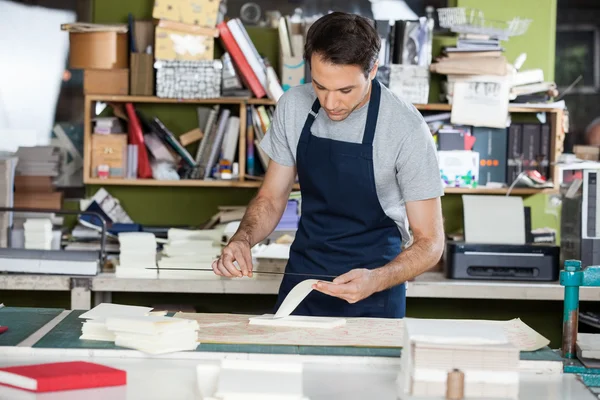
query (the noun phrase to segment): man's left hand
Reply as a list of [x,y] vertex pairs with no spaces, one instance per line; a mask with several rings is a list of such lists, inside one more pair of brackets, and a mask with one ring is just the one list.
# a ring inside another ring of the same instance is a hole
[[379,276],[375,270],[361,269],[355,269],[334,279],[332,283],[320,281],[313,286],[313,288],[325,294],[343,299],[352,304],[364,299],[368,297],[379,290],[380,285]]

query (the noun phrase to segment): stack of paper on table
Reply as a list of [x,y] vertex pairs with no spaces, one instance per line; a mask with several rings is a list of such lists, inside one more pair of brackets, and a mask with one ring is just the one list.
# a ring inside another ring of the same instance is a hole
[[30,249],[51,250],[52,248],[53,235],[52,231],[53,225],[50,219],[42,219],[28,218],[24,224],[24,234],[25,238],[24,243],[26,249]]
[[151,354],[160,354],[179,351],[195,350],[198,344],[197,339],[198,331],[199,327],[197,322],[192,320],[162,316],[135,316],[127,317],[110,317],[106,319],[106,328],[115,335],[115,345],[134,349]]
[[117,346],[131,348],[153,354],[159,354],[178,351],[193,350],[197,347],[198,321],[169,317],[165,317],[163,313],[152,313],[152,308],[148,307],[133,306],[107,303],[102,303],[79,317],[86,320],[82,327],[81,340],[114,341]]
[[102,303],[92,309],[80,315],[79,317],[86,320],[82,326],[82,334],[79,339],[85,340],[106,341],[115,341],[115,333],[107,329],[106,323],[106,319],[110,317],[145,316],[152,311],[152,307],[133,306],[108,303]]
[[457,369],[464,373],[464,394],[466,398],[518,399],[519,382],[519,349],[511,343],[501,326],[472,320],[433,320],[404,318],[404,341],[401,362],[401,370],[398,381],[400,395],[405,398],[445,396],[448,372]]
[[[303,365],[298,362],[274,362],[250,360],[226,360],[221,362],[216,383],[210,386],[212,390],[201,390],[203,398],[217,400],[309,400],[303,394]],[[201,364],[198,368],[198,378],[200,382],[211,378],[211,376],[203,376],[204,369]],[[204,393],[210,391],[212,393]]]
[[[212,269],[212,262],[217,258],[221,251],[221,245],[215,239],[213,231],[192,230],[188,230],[172,228],[168,232],[168,243],[163,246],[160,260],[158,262],[159,272],[160,278],[182,278],[205,279],[221,279],[211,271],[202,271]],[[179,270],[177,269],[189,269],[192,271]]]
[[157,242],[154,234],[147,232],[125,232],[118,235],[120,247],[119,263],[116,268],[116,277],[154,278],[157,277],[156,265],[157,249]]

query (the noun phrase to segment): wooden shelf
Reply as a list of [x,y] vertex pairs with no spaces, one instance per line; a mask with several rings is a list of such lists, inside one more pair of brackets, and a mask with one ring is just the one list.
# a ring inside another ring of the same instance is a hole
[[[277,103],[267,98],[224,97],[207,99],[175,99],[161,98],[154,96],[101,95],[85,95],[84,164],[84,183],[88,185],[148,187],[205,187],[228,188],[260,188],[262,181],[245,179],[246,147],[246,105],[273,105]],[[105,179],[93,178],[91,172],[91,146],[93,103],[98,101],[103,102],[125,103],[186,104],[228,104],[234,107],[239,107],[240,127],[240,132],[238,148],[238,156],[241,180],[171,180],[137,179],[133,180],[123,179]],[[548,120],[551,126],[551,153],[550,162],[553,163],[563,151],[563,145],[564,135],[561,127],[563,123],[562,109],[558,108],[528,107],[510,105],[509,112],[517,113],[529,113],[546,112],[550,113]],[[445,188],[445,194],[474,194],[507,195],[508,188],[493,189],[487,188]],[[510,195],[532,195],[542,193],[558,193],[558,187],[548,189],[516,188],[510,191]],[[438,111],[447,112],[452,110],[451,104],[414,104],[417,109],[423,111]],[[551,177],[556,177],[559,171],[555,166],[551,172]],[[299,190],[297,183],[292,190]]]
[[[509,105],[509,112],[514,113],[526,113],[549,112],[557,112],[563,109],[558,108],[532,107],[523,106]],[[438,104],[414,104],[415,108],[421,111],[451,111],[453,107],[449,104],[440,103]]]
[[227,97],[203,99],[181,99],[161,98],[153,96],[139,96],[117,95],[87,95],[86,98],[91,101],[114,102],[148,103],[163,103],[170,104],[168,103],[183,104],[238,104],[246,102],[250,99],[246,98],[238,97]]
[[[258,98],[230,97],[224,97],[205,99],[181,99],[161,98],[153,96],[139,96],[117,95],[87,95],[86,97],[92,101],[115,102],[150,103],[200,104],[236,104],[243,103],[257,105],[276,105],[276,101],[266,98],[256,99]],[[556,112],[561,109],[555,108],[533,107],[514,106],[512,104],[509,108],[509,112],[520,113]],[[433,103],[429,104],[413,104],[417,109],[423,111],[451,111],[452,107],[450,104],[440,103]]]
[[[262,181],[254,181],[248,180],[244,181],[234,180],[168,180],[138,179],[134,180],[128,179],[110,179],[90,178],[85,181],[86,184],[113,186],[150,186],[173,187],[225,187],[248,188],[257,188],[261,186]],[[494,188],[445,188],[445,194],[506,194],[508,189],[504,188],[492,189]],[[511,191],[511,195],[531,195],[541,193],[554,193],[555,189],[515,188]],[[293,184],[293,190],[299,190],[300,188],[298,184]]]
[[173,187],[226,187],[249,188],[258,188],[262,181],[218,180],[198,180],[194,179],[176,180],[135,179],[111,179],[87,178],[84,183],[89,185],[136,186],[150,186]]
[[264,98],[263,99],[251,98],[246,101],[248,104],[259,105],[276,105],[277,102],[273,100]]

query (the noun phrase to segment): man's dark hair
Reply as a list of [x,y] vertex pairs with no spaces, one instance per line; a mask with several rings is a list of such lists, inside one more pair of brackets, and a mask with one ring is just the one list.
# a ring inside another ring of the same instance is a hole
[[381,45],[379,35],[371,23],[367,18],[354,14],[339,12],[333,12],[315,21],[308,31],[304,51],[305,60],[310,64],[312,54],[318,54],[324,61],[339,65],[358,65],[366,75],[371,71],[378,57]]

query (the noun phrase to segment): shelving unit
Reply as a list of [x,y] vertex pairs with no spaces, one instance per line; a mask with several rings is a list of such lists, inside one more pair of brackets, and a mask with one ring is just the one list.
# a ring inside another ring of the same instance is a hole
[[[84,141],[84,183],[91,185],[184,187],[260,188],[262,181],[246,179],[246,105],[273,105],[277,103],[269,99],[265,99],[230,97],[209,99],[169,99],[150,96],[101,95],[86,95],[85,100]],[[240,128],[240,135],[238,149],[238,159],[240,170],[239,179],[231,180],[166,180],[162,181],[150,179],[106,179],[94,178],[91,169],[91,159],[92,111],[96,102],[113,103],[125,103],[186,104],[219,104],[239,106]],[[543,112],[547,114],[547,119],[551,126],[551,165],[553,165],[563,151],[564,134],[562,129],[563,121],[563,110],[558,108],[509,106],[509,113],[538,113]],[[508,193],[508,188],[446,188],[445,193],[450,194],[504,194]],[[531,195],[539,193],[558,193],[558,185],[550,189],[514,188],[509,193],[516,195]],[[419,111],[451,111],[452,106],[448,104],[414,104]],[[551,178],[555,177],[559,170],[555,165],[551,170]],[[298,185],[294,185],[294,190],[299,190]]]

